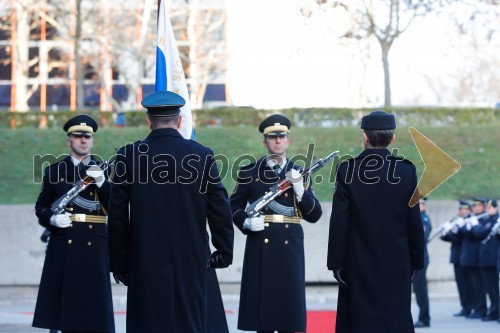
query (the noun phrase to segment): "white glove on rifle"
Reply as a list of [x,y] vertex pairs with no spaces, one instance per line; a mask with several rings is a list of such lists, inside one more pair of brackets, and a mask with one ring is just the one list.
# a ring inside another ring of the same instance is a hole
[[303,178],[299,171],[295,169],[291,169],[291,170],[287,172],[286,177],[292,184],[293,190],[296,196],[298,202],[300,202],[301,201],[305,190],[303,182]]
[[451,221],[446,221],[443,225],[441,229],[440,235],[443,236],[445,236],[452,228],[453,227],[451,223],[449,222]]
[[255,232],[264,230],[264,217],[262,216],[257,216],[259,217],[247,218],[246,218],[243,224],[243,228]]
[[472,228],[473,227],[479,224],[479,223],[476,217],[472,216],[471,217],[467,219],[466,226],[466,227],[469,232]]
[[86,172],[87,176],[88,176],[94,179],[95,184],[100,188],[103,184],[105,180],[104,173],[98,166],[91,166]]
[[66,228],[70,226],[71,222],[70,218],[71,214],[67,212],[66,212],[62,214],[55,214],[51,216],[50,220],[50,224],[53,226],[60,228]]

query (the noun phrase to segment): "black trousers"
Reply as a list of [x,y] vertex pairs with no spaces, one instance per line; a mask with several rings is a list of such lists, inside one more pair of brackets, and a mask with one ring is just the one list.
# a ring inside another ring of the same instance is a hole
[[418,273],[414,280],[413,285],[413,290],[415,294],[417,304],[419,308],[419,321],[427,324],[431,323],[430,322],[429,301],[428,294],[426,274],[426,271],[429,264],[425,265],[423,270]]
[[[276,331],[264,330],[258,330],[257,333],[273,333]],[[295,332],[283,331],[278,331],[278,333],[293,333]]]
[[477,313],[484,315],[486,315],[486,296],[480,270],[478,267],[467,267],[467,274],[473,289],[473,297],[474,301],[473,310]]
[[474,305],[473,289],[472,284],[468,276],[467,269],[463,267],[458,264],[454,264],[454,270],[455,278],[459,295],[459,297],[462,308],[465,312],[469,312],[473,309]]
[[496,267],[482,267],[481,270],[482,281],[484,286],[484,289],[489,298],[490,302],[490,307],[487,313],[487,315],[494,317],[499,317],[499,287],[498,276],[497,272]]

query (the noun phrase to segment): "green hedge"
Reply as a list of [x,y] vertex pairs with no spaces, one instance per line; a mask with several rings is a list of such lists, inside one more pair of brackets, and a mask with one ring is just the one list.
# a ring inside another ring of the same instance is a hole
[[[218,108],[214,109],[204,109],[192,111],[196,126],[241,126],[245,125],[256,126],[268,115],[279,112],[289,117],[295,126],[301,127],[308,126],[333,127],[346,126],[357,126],[362,116],[372,111],[373,109],[310,108],[306,109],[260,110],[249,108]],[[472,124],[482,125],[497,122],[500,115],[500,108],[394,108],[385,110],[396,114],[398,125],[407,126],[434,126],[453,125],[462,126]],[[76,114],[74,112],[64,111],[42,113],[38,112],[0,112],[0,128],[10,128],[14,122],[17,127],[39,128],[42,117],[46,116],[48,128],[59,128],[70,118]],[[141,126],[145,124],[145,111],[130,111],[124,113],[127,126]],[[116,115],[109,112],[102,112],[94,111],[85,113],[101,119],[102,126],[113,126]]]

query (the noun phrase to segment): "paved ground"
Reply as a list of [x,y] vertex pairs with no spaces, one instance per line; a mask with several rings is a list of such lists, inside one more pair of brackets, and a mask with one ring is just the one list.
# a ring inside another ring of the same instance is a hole
[[[478,320],[470,320],[462,318],[454,318],[451,314],[459,309],[457,297],[452,288],[431,286],[430,290],[431,308],[431,328],[417,329],[415,333],[500,333],[500,323],[494,322],[485,323]],[[23,333],[32,332],[46,332],[47,330],[36,329],[31,327],[32,315],[36,298],[37,287],[0,287],[0,332],[19,332]],[[337,290],[336,286],[309,286],[307,290],[307,301],[309,310],[335,310]],[[239,285],[222,285],[221,287],[231,333],[243,332],[236,330],[238,310],[238,299]],[[114,290],[115,317],[117,333],[125,333],[125,307],[126,301],[125,288],[115,285]],[[417,311],[416,305],[413,303],[414,318],[416,317]],[[326,332],[307,332],[311,333],[328,333]],[[434,293],[433,289],[440,289]]]

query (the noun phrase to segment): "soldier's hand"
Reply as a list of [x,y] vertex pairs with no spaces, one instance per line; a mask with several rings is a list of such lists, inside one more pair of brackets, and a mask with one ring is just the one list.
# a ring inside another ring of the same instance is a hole
[[67,212],[66,212],[62,214],[54,214],[50,219],[50,224],[53,226],[60,228],[66,228],[70,226],[71,222],[70,218],[71,214]]
[[104,173],[98,166],[91,166],[86,172],[87,176],[88,176],[94,179],[95,184],[100,188],[103,184],[105,180]]
[[345,288],[347,288],[348,287],[347,282],[343,279],[342,274],[342,270],[340,269],[334,269],[333,272],[334,277],[337,281],[338,282],[340,287]]
[[296,196],[297,200],[297,201],[301,201],[305,190],[303,182],[303,177],[298,170],[294,169],[292,169],[286,173],[286,177],[292,184],[293,190]]
[[116,283],[119,284],[120,284],[120,281],[124,286],[128,286],[128,274],[126,273],[113,273],[113,277],[114,277]]
[[245,219],[244,223],[243,224],[243,228],[255,232],[264,230],[264,218],[263,216],[259,216],[257,217],[249,218]]
[[207,269],[213,268],[218,269],[222,268],[226,268],[230,265],[226,263],[223,258],[223,254],[217,251],[216,251],[212,253],[207,263]]
[[413,283],[415,279],[418,274],[418,270],[414,270],[413,272],[412,270],[411,282]]

